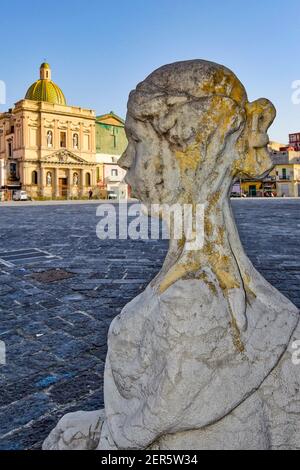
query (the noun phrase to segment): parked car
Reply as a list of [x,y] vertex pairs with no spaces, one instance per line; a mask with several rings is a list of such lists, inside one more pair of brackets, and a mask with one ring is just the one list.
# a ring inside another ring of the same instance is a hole
[[21,191],[16,191],[13,195],[13,201],[27,201],[31,199],[27,193],[28,192],[24,191],[20,190]]
[[108,191],[107,194],[107,198],[111,200],[114,200],[118,199],[118,198],[117,194],[113,191]]

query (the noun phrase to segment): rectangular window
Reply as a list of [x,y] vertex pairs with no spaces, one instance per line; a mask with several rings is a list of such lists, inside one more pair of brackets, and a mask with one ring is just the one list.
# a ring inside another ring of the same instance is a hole
[[116,169],[112,169],[111,172],[111,176],[117,177],[118,175],[118,170]]
[[13,179],[15,179],[17,175],[17,167],[15,163],[11,163],[9,168],[10,170],[10,177]]
[[11,157],[13,156],[12,142],[9,142],[8,145],[8,156]]
[[62,148],[66,148],[66,132],[61,132],[60,135],[60,147]]

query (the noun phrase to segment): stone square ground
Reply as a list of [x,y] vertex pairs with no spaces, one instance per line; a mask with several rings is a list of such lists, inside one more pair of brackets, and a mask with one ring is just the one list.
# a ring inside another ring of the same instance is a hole
[[[7,364],[0,366],[0,450],[40,449],[42,442],[63,414],[71,411],[103,408],[103,375],[106,352],[106,336],[111,321],[131,299],[141,292],[159,270],[166,252],[167,241],[99,240],[96,236],[97,217],[95,204],[24,205],[20,203],[11,206],[0,206],[0,280],[0,340],[5,342],[7,351]],[[276,287],[300,308],[300,199],[254,200],[233,200],[233,206],[241,238],[247,253],[258,270]],[[63,270],[59,274],[49,270]]]

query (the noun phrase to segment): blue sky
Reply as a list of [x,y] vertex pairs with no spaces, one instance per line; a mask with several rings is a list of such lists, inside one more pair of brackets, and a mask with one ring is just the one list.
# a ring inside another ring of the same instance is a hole
[[300,131],[300,105],[292,104],[291,98],[292,92],[291,85],[294,80],[300,80],[300,4],[299,0],[193,0],[115,0],[110,2],[103,0],[53,0],[46,2],[39,0],[14,0],[14,2],[1,2],[0,79],[7,83],[7,106],[0,106],[1,112],[24,96],[28,87],[38,76],[40,63],[45,59],[52,65],[53,80],[61,86],[69,104],[93,108],[101,115],[112,110],[121,116],[125,116],[128,93],[153,70],[161,65],[179,60],[202,58],[224,64],[234,71],[246,87],[250,101],[263,96],[272,100],[278,111],[277,118],[270,131],[270,138],[285,142],[289,132]]

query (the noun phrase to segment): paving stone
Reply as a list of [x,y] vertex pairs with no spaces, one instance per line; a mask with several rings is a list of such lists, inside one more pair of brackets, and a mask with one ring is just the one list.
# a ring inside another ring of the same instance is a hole
[[70,403],[74,400],[79,399],[84,396],[88,396],[91,392],[96,390],[100,388],[100,376],[92,372],[88,372],[84,371],[82,374],[76,377],[72,377],[67,380],[60,383],[56,385],[52,386],[48,393],[51,399],[55,402],[60,404],[68,402]]
[[18,428],[27,424],[33,420],[38,418],[44,414],[48,413],[54,408],[54,404],[46,394],[42,393],[37,393],[11,404],[0,410],[0,437],[2,437],[6,434]]
[[[67,206],[0,207],[1,217],[0,237],[3,251],[38,248],[49,252],[62,259],[39,260],[28,265],[0,269],[0,340],[5,340],[8,350],[8,363],[0,368],[0,435],[9,432],[5,437],[0,438],[0,449],[39,449],[43,440],[61,416],[70,411],[97,409],[103,406],[103,383],[104,365],[107,352],[106,338],[111,321],[134,296],[141,292],[160,269],[167,249],[167,241],[99,240],[94,233],[98,219],[93,205]],[[233,200],[233,207],[242,241],[251,260],[259,271],[300,308],[300,200],[253,200]],[[61,270],[72,274],[72,278],[58,279],[54,282],[41,283],[35,275],[50,272]]]

